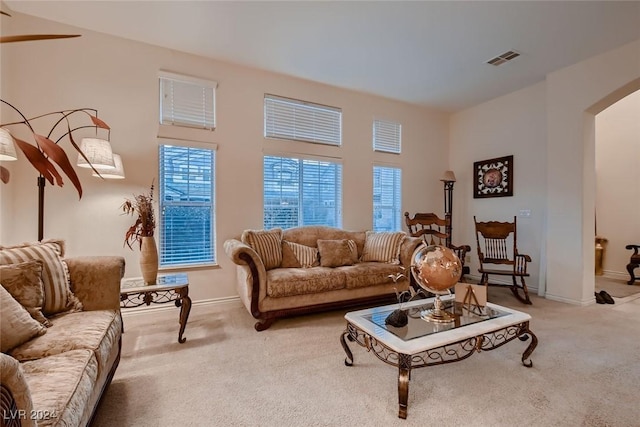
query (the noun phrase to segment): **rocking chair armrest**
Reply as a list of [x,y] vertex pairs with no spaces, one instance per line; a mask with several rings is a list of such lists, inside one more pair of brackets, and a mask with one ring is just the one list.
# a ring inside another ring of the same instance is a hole
[[516,257],[525,258],[523,259],[527,262],[531,262],[532,260],[530,256],[525,254],[517,254],[515,255]]
[[625,249],[629,250],[633,250],[634,251],[633,256],[634,256],[638,255],[640,247],[640,245],[639,245],[629,244],[631,245],[626,245]]

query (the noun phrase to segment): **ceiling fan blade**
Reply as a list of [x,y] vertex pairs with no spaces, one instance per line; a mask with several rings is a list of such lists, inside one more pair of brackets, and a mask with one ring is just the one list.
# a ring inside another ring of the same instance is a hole
[[77,33],[76,35],[53,34],[36,34],[32,35],[24,35],[8,36],[4,36],[0,37],[0,43],[6,43],[26,41],[44,40],[53,39],[58,39],[80,37]]

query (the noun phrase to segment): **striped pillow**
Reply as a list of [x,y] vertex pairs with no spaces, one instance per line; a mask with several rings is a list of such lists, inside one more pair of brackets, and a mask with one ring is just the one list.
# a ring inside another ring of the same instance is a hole
[[308,268],[320,265],[319,264],[318,257],[318,248],[311,247],[293,242],[283,240],[283,244],[288,246],[290,248],[298,262],[302,268]]
[[365,262],[370,261],[394,264],[399,264],[400,250],[403,241],[406,235],[406,232],[379,232],[367,231],[365,241],[363,252],[360,261]]
[[64,253],[64,241],[58,240],[48,240],[41,242],[31,243],[10,247],[0,247],[0,265],[15,264],[33,260],[41,260],[43,264],[42,278],[44,293],[44,300],[43,311],[46,316],[69,310],[78,311],[82,309],[82,305],[72,292],[69,285],[69,275],[67,266],[62,257]]
[[245,230],[241,237],[241,241],[254,249],[263,261],[266,270],[277,268],[282,264],[282,250],[281,246],[282,238],[282,229],[278,228],[269,230]]

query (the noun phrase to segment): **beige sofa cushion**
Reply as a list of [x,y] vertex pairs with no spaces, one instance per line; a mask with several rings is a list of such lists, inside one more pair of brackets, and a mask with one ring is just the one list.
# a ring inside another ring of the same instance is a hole
[[359,261],[366,262],[381,262],[395,264],[400,264],[400,251],[402,243],[406,236],[405,232],[379,232],[367,231],[362,257]]
[[41,242],[29,243],[10,247],[0,247],[0,265],[14,264],[36,259],[42,260],[43,264],[44,305],[43,310],[46,316],[69,310],[82,310],[81,302],[73,294],[69,285],[69,275],[67,267],[62,258],[64,254],[64,242],[60,240],[49,240]]
[[85,350],[73,350],[35,360],[22,363],[22,369],[32,395],[33,406],[42,416],[37,421],[38,427],[51,426],[79,426],[87,423],[91,407],[90,401],[96,385],[98,374],[98,364],[93,351]]
[[281,246],[282,238],[282,230],[279,228],[268,230],[245,230],[242,234],[241,241],[255,250],[262,260],[266,270],[280,267],[282,260],[282,250]]
[[357,262],[358,258],[357,248],[355,243],[352,239],[329,240],[321,239],[317,241],[319,254],[320,254],[320,265],[324,267],[336,267],[353,265]]
[[282,268],[271,270],[267,272],[267,296],[272,297],[286,297],[291,296],[325,292],[345,288],[345,276],[343,272],[333,268],[322,267],[304,268]]
[[23,263],[4,265],[0,266],[0,280],[1,284],[29,313],[34,319],[46,326],[50,325],[49,321],[43,314],[41,310],[44,302],[44,293],[42,279],[43,264],[41,260],[31,260]]
[[384,284],[389,284],[393,283],[393,279],[388,276],[398,273],[402,271],[398,265],[386,263],[374,262],[363,262],[347,267],[339,267],[338,270],[344,271],[346,279],[345,284],[347,289],[359,288]]
[[45,334],[47,329],[40,323],[31,317],[24,307],[21,306],[4,287],[0,286],[0,351],[7,352],[11,349],[26,342],[34,337]]
[[110,353],[113,347],[118,345],[119,334],[122,328],[120,315],[114,310],[96,310],[94,311],[65,313],[51,318],[52,326],[47,329],[47,334],[31,340],[13,349],[10,354],[20,361],[32,360],[73,350],[82,349],[87,349],[95,352],[98,364],[101,372],[106,369]]

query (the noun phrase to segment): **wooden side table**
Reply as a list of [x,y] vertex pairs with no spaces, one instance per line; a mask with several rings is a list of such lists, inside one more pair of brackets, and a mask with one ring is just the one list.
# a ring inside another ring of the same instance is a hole
[[187,274],[183,273],[159,275],[155,285],[146,285],[142,278],[134,278],[124,279],[121,281],[120,302],[120,308],[127,308],[138,307],[142,305],[161,304],[174,301],[176,306],[180,308],[179,322],[180,326],[178,338],[178,343],[183,343],[187,340],[183,335],[191,309],[192,301],[188,295],[189,289],[189,282]]

